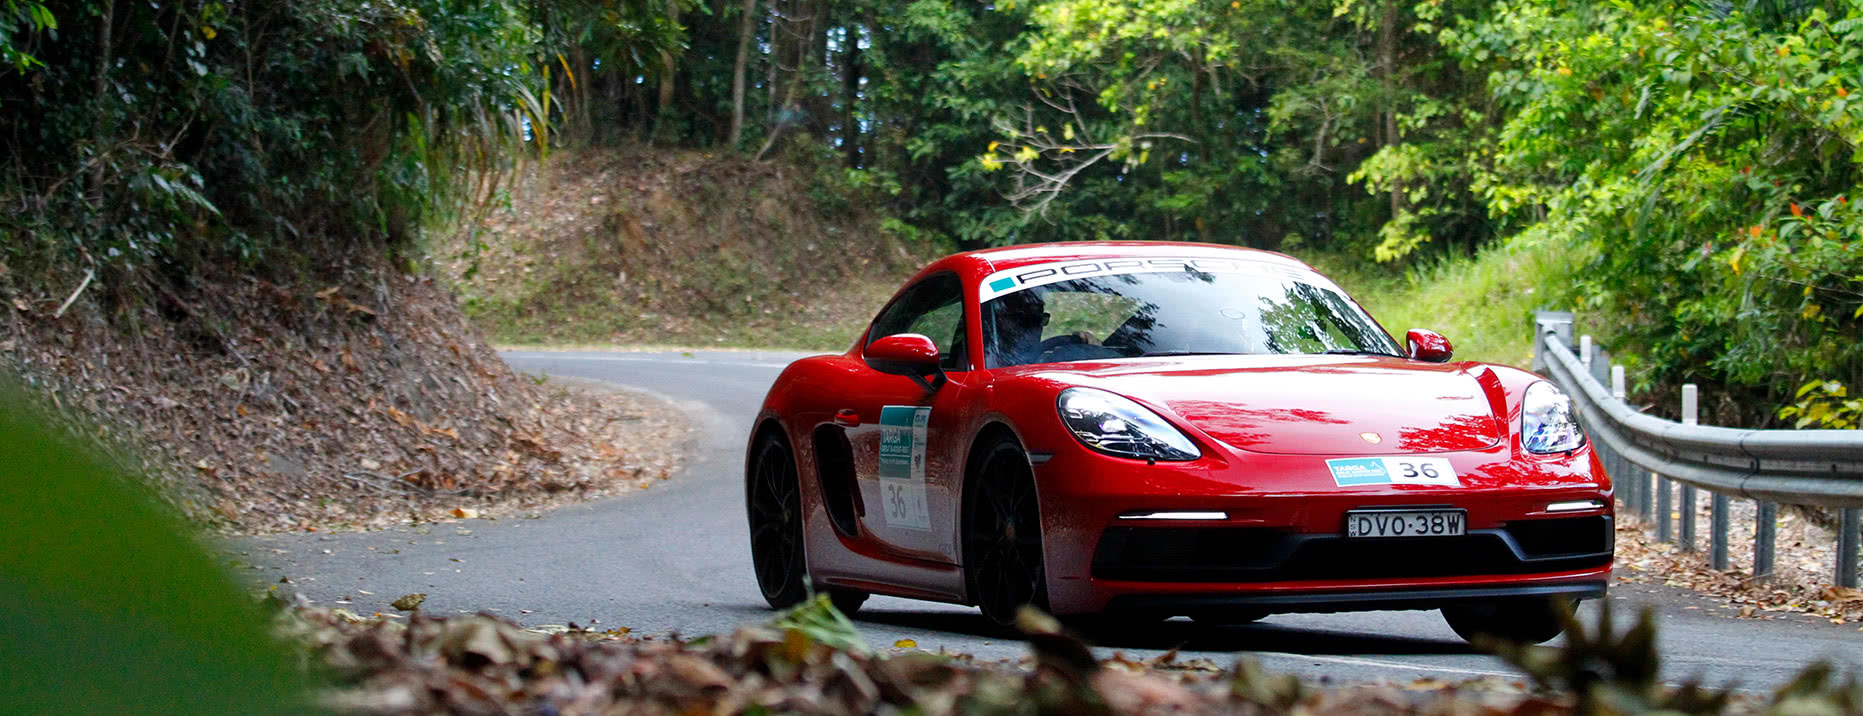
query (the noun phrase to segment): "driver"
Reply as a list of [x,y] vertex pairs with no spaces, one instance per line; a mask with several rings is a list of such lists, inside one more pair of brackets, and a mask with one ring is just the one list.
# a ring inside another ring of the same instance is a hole
[[[1012,366],[1038,362],[1043,354],[1043,329],[1051,321],[1051,315],[1047,312],[1045,299],[1039,289],[1027,289],[1002,296],[993,302],[995,339],[989,362],[996,366]],[[1081,331],[1071,335],[1081,343],[1098,346],[1098,342],[1090,332]]]

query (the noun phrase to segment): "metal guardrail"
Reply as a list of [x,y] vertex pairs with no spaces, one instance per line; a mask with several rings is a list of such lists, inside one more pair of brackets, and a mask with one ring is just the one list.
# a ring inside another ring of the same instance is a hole
[[1680,482],[1681,545],[1684,551],[1694,551],[1696,489],[1712,492],[1710,560],[1715,569],[1728,570],[1727,538],[1731,497],[1756,501],[1754,576],[1772,573],[1778,503],[1840,508],[1834,583],[1847,587],[1858,586],[1858,554],[1863,528],[1863,430],[1750,430],[1696,425],[1697,393],[1694,385],[1683,386],[1683,422],[1675,422],[1640,413],[1625,403],[1623,367],[1611,365],[1607,354],[1584,335],[1576,352],[1571,347],[1573,329],[1571,313],[1543,311],[1535,315],[1534,369],[1548,376],[1568,394],[1614,482],[1625,510],[1655,525],[1660,541],[1672,541],[1672,515],[1678,514],[1671,482]]

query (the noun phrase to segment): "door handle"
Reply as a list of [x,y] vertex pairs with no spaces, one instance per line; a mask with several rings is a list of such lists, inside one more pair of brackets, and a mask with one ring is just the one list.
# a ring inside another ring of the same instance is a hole
[[857,412],[852,409],[841,409],[833,416],[833,422],[838,425],[846,427],[856,427],[860,425],[861,421]]

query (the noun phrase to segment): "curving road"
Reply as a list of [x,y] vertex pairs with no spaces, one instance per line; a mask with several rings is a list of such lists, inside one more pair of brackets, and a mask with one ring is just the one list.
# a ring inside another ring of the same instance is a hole
[[[426,592],[428,613],[489,612],[527,624],[578,624],[599,629],[626,627],[637,633],[698,635],[721,632],[769,617],[751,574],[741,488],[744,443],[757,406],[781,367],[802,354],[741,352],[656,353],[512,352],[504,356],[517,370],[606,381],[667,398],[688,412],[697,429],[683,473],[642,493],[557,509],[534,519],[479,520],[369,532],[245,537],[231,544],[232,559],[265,584],[288,577],[297,590],[320,605],[341,601],[360,613],[392,611],[388,603],[404,593]],[[1109,639],[1105,654],[1117,649],[1136,659],[1181,647],[1180,658],[1209,658],[1224,666],[1245,651],[1271,669],[1337,681],[1514,676],[1507,666],[1462,644],[1435,612],[1378,612],[1334,615],[1278,615],[1244,627],[1212,628],[1180,620]],[[1863,673],[1863,632],[1854,625],[1834,625],[1810,618],[1735,619],[1729,606],[1681,590],[1620,583],[1610,597],[1625,616],[1646,605],[1663,613],[1660,638],[1666,679],[1704,678],[1710,684],[1767,689],[1789,680],[1809,659],[1830,659],[1850,671]],[[868,642],[880,647],[911,638],[922,649],[968,652],[982,659],[1017,658],[1026,652],[1021,643],[992,636],[975,609],[877,597],[869,601],[855,621]]]

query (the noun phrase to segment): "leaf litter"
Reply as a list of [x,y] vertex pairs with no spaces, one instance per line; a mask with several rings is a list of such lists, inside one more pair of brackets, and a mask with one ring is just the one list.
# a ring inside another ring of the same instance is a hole
[[1835,680],[1829,668],[1816,663],[1770,697],[1688,683],[1673,686],[1659,681],[1655,618],[1647,611],[1619,632],[1607,608],[1595,629],[1571,621],[1566,645],[1558,648],[1498,643],[1480,644],[1522,672],[1522,678],[1434,679],[1315,686],[1292,675],[1271,673],[1247,655],[1224,667],[1199,659],[1181,663],[1173,652],[1145,661],[1094,658],[1089,648],[1045,615],[1025,610],[1019,625],[1032,650],[1024,660],[980,661],[967,655],[908,650],[877,653],[864,644],[850,622],[820,597],[760,625],[742,627],[728,635],[695,639],[641,637],[624,628],[601,631],[574,626],[526,628],[488,615],[448,618],[415,614],[406,623],[329,608],[289,607],[278,610],[278,631],[301,648],[305,667],[329,676],[320,705],[338,712],[357,714],[754,714],[968,716],[1157,716],[1181,714],[1264,716],[1368,715],[1415,716],[1537,716],[1567,714],[1863,714],[1863,683]]
[[[1712,569],[1707,548],[1711,523],[1709,500],[1702,498],[1696,508],[1698,529],[1696,550],[1688,553],[1677,543],[1657,540],[1655,526],[1626,510],[1618,512],[1615,579],[1623,582],[1657,584],[1688,589],[1725,600],[1740,618],[1773,618],[1786,614],[1800,614],[1825,619],[1835,624],[1863,626],[1863,589],[1834,586],[1835,535],[1804,509],[1787,507],[1778,511],[1773,575],[1756,578],[1753,574],[1753,527],[1757,511],[1752,501],[1731,500],[1728,548],[1731,568],[1725,572]],[[1679,535],[1680,505],[1672,516],[1673,534]]]

